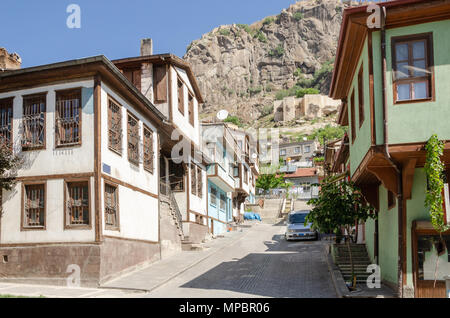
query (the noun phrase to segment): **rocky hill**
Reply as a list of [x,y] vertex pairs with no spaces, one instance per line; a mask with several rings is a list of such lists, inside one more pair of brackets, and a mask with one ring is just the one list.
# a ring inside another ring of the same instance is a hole
[[304,0],[292,5],[277,15],[271,16],[251,25],[237,24],[221,26],[202,36],[202,38],[191,43],[184,58],[191,63],[205,99],[203,119],[211,118],[219,109],[226,109],[246,122],[254,123],[272,113],[274,100],[293,95],[299,97],[305,93],[313,92],[316,90],[304,90],[314,88],[324,94],[328,93],[344,5],[340,0]]

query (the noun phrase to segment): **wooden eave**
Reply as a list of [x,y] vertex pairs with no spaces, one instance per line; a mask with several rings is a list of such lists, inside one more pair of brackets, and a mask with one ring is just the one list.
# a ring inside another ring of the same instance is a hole
[[338,171],[339,167],[341,164],[345,164],[349,157],[350,153],[348,136],[346,136],[342,139],[342,143],[341,146],[338,151],[332,169],[334,172]]
[[342,126],[347,126],[349,125],[348,108],[348,103],[342,103],[340,109],[339,108],[339,113],[337,119],[337,123]]
[[191,67],[189,63],[178,57],[172,54],[167,53],[163,54],[144,56],[134,57],[115,60],[111,61],[120,69],[125,69],[140,68],[142,63],[159,64],[170,64],[185,70],[192,86],[197,99],[199,103],[204,103],[204,101],[201,93],[196,79]]
[[[329,96],[334,99],[343,99],[347,97],[349,89],[351,85],[351,81],[354,76],[356,68],[366,36],[368,32],[366,21],[370,13],[367,13],[367,4],[361,6],[346,8],[344,12],[334,69]],[[376,3],[381,7],[385,7],[387,12],[386,21],[386,28],[393,28],[448,19],[450,18],[450,0],[398,0],[394,1]]]
[[114,65],[104,55],[87,58],[22,69],[0,73],[0,93],[13,91],[51,84],[57,82],[64,82],[89,78],[100,75],[102,81],[104,81],[113,88],[126,100],[135,106],[145,116],[158,126],[162,126],[166,118]]

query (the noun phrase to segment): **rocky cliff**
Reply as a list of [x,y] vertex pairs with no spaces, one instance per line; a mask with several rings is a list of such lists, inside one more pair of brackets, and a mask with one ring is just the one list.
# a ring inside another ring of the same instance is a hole
[[339,0],[304,0],[292,5],[277,15],[271,16],[251,25],[236,24],[221,26],[202,36],[202,38],[191,43],[184,58],[191,63],[206,101],[203,112],[205,118],[214,116],[219,109],[226,109],[247,122],[252,122],[273,112],[273,101],[289,95],[295,95],[299,88],[314,87],[324,94],[328,93],[333,62],[342,19],[343,3]]

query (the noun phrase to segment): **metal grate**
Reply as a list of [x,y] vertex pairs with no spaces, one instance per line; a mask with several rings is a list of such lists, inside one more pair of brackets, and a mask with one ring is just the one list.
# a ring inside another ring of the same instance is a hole
[[81,93],[77,90],[76,92],[62,93],[57,94],[56,109],[56,142],[57,146],[64,146],[80,144],[81,142]]
[[40,148],[45,146],[45,124],[46,102],[46,95],[41,95],[39,96],[25,97],[23,101],[23,132],[22,147],[26,149],[36,148]]
[[77,183],[68,183],[67,186],[68,197],[67,206],[67,214],[68,218],[67,221],[68,225],[89,225],[89,197],[88,182],[81,182]]
[[129,114],[128,115],[128,157],[129,161],[133,163],[138,165],[139,163],[139,142],[140,138],[139,133],[139,127],[138,120],[133,116]]
[[25,185],[25,200],[24,204],[25,210],[25,214],[24,227],[44,227],[45,207],[45,185]]
[[117,187],[107,184],[105,184],[105,222],[106,226],[113,227],[115,228],[119,226],[118,221],[118,208],[117,191]]

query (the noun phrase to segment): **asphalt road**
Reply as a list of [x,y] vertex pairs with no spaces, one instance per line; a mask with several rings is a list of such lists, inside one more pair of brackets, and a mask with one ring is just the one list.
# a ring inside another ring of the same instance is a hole
[[337,297],[331,280],[324,252],[324,242],[285,242],[284,237],[285,226],[281,224],[268,224],[260,223],[249,229],[244,237],[227,248],[221,250],[212,256],[204,260],[165,284],[146,295],[147,297],[200,298],[229,297],[277,297],[300,298],[326,298]]

